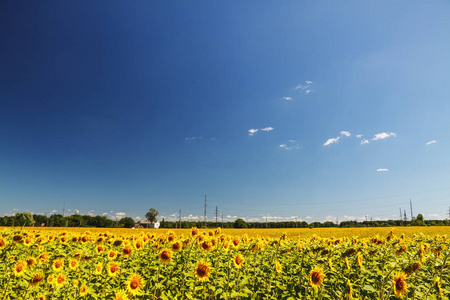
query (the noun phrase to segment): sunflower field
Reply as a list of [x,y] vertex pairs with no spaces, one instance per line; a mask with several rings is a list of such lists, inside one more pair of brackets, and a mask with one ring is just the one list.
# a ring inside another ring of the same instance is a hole
[[278,237],[237,235],[226,234],[219,228],[212,230],[199,230],[195,228],[181,233],[144,230],[132,233],[100,231],[61,231],[6,228],[0,231],[0,299],[112,299],[116,300],[141,299],[397,299],[449,299],[450,289],[450,262],[449,239],[444,235],[429,235],[397,236],[392,231],[383,236],[377,235],[366,237],[321,237],[316,235],[292,238],[280,231]]

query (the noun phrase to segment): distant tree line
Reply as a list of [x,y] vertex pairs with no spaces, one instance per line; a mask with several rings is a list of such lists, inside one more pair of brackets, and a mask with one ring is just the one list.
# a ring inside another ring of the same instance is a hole
[[[352,227],[382,227],[405,226],[450,226],[450,220],[424,220],[423,215],[419,214],[413,221],[395,220],[388,220],[366,221],[360,222],[356,221],[343,221],[338,224],[329,221],[308,223],[304,221],[295,222],[293,221],[267,222],[247,222],[242,219],[238,219],[232,222],[206,222],[206,228],[213,228],[217,227],[228,228],[310,228],[333,227],[347,228]],[[19,212],[12,216],[8,216],[0,217],[0,226],[37,226],[60,227],[85,227],[116,228],[118,227],[131,228],[136,225],[135,221],[129,217],[125,217],[115,221],[103,216],[79,215],[64,216],[60,214],[54,214],[48,217],[44,215],[39,215],[28,213],[21,213]],[[193,228],[191,227],[203,228],[205,223],[201,221],[180,221],[182,222],[167,221],[163,219],[160,223],[160,228]],[[147,218],[156,221],[157,210],[155,210]]]
[[99,227],[110,228],[121,227],[130,228],[135,226],[135,222],[132,218],[128,217],[121,218],[120,220],[116,221],[110,219],[105,216],[101,216],[79,215],[77,214],[65,217],[60,214],[54,214],[48,217],[44,215],[39,215],[28,213],[16,213],[16,215],[0,217],[0,226],[37,226],[60,227]]

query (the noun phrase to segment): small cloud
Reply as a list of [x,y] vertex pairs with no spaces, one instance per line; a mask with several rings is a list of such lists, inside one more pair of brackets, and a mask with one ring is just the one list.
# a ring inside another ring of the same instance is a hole
[[289,140],[289,143],[287,144],[283,144],[279,145],[279,148],[281,148],[285,150],[289,151],[293,149],[298,149],[300,148],[298,144],[298,143],[295,142],[295,140]]
[[101,214],[104,216],[109,214],[105,212]]
[[252,136],[259,130],[257,129],[249,129],[248,131],[250,136]]
[[115,217],[118,218],[122,218],[126,216],[127,215],[123,212],[119,212],[115,214]]
[[257,132],[260,130],[266,132],[274,130],[274,128],[272,127],[264,127],[266,128],[256,129],[249,129],[248,131],[250,136],[252,136]]
[[385,168],[380,168],[376,170],[378,171],[376,172],[387,172],[390,170]]
[[308,94],[312,92],[312,90],[308,90],[310,89],[306,90],[306,92],[304,93]]
[[283,97],[284,100],[288,101],[292,101],[293,99],[290,97]]
[[433,144],[438,142],[435,140],[433,140],[426,143],[426,145],[428,145]]
[[51,213],[56,213],[58,211],[56,210],[52,210]]
[[333,144],[333,143],[337,143],[339,141],[340,137],[336,137],[338,138],[331,138],[326,141],[323,146],[327,146]]
[[359,134],[355,136],[358,138],[362,138],[363,134]]
[[137,220],[141,220],[141,217],[138,216],[134,218]]
[[369,141],[366,139],[362,139],[360,143],[360,145],[367,144],[369,144]]
[[314,82],[310,81],[306,81],[304,82],[308,85],[310,85]]
[[341,138],[345,136],[346,137],[350,137],[351,135],[351,133],[347,131],[341,131],[339,137],[333,138],[328,139],[323,145],[324,146],[328,146],[334,143],[338,143]]
[[384,139],[390,137],[396,137],[396,134],[392,132],[387,132],[389,133],[383,132],[381,133],[375,134],[374,138],[371,140],[379,140]]
[[76,209],[74,210],[77,215],[79,212],[79,211],[80,210]]
[[342,131],[340,132],[341,136],[343,136],[350,137],[351,135],[351,133],[347,131]]
[[204,138],[200,136],[198,137],[186,137],[185,139],[186,141],[201,140]]

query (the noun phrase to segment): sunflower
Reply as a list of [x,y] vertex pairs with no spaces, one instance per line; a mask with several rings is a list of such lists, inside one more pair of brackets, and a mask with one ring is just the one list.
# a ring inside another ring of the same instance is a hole
[[81,297],[86,297],[89,293],[89,289],[85,284],[83,285],[82,285],[79,291],[80,298]]
[[172,251],[177,252],[181,251],[182,247],[182,243],[179,241],[177,241],[173,243],[171,247]]
[[27,264],[26,261],[20,261],[16,263],[13,270],[14,274],[16,277],[20,277],[24,275],[27,268]]
[[357,258],[357,263],[360,268],[364,267],[363,266],[362,262],[363,260],[362,254],[359,252],[358,251]]
[[316,268],[312,270],[309,276],[310,278],[310,283],[312,286],[312,287],[316,289],[320,287],[323,282],[323,280],[325,276],[322,269],[318,267],[316,267]]
[[394,275],[392,284],[396,297],[400,298],[408,291],[407,288],[407,283],[405,282],[407,275],[408,274],[403,273],[399,273],[395,275]]
[[114,262],[109,262],[107,266],[107,272],[110,277],[114,277],[119,273],[120,269],[120,265],[118,263]]
[[351,283],[349,279],[347,280],[348,296],[350,300],[353,299],[353,288]]
[[164,263],[168,263],[170,262],[172,257],[172,253],[171,250],[170,250],[165,249],[161,251],[158,256],[159,256],[160,261]]
[[41,294],[39,294],[36,299],[39,300],[46,300],[46,299],[45,295]]
[[277,273],[281,273],[282,271],[282,266],[277,260],[275,263],[275,270]]
[[240,254],[237,254],[233,259],[233,263],[236,268],[241,268],[245,260]]
[[69,262],[69,268],[74,271],[78,268],[79,264],[78,260],[74,259],[71,259]]
[[114,260],[117,256],[117,252],[113,250],[110,250],[108,253],[108,259],[110,260]]
[[67,283],[67,279],[65,275],[63,274],[58,274],[58,276],[56,278],[56,285],[58,288],[61,287]]
[[26,259],[27,267],[28,268],[32,268],[35,264],[36,263],[36,259],[33,257],[29,257]]
[[55,281],[53,275],[49,275],[47,278],[47,282],[50,286],[51,285],[55,284]]
[[133,251],[131,247],[127,245],[128,246],[125,246],[122,250],[122,255],[125,256],[131,256]]
[[1,237],[0,238],[0,249],[4,248],[5,246],[6,248],[7,243],[5,239]]
[[196,276],[199,281],[204,281],[208,280],[208,278],[211,272],[211,267],[210,263],[205,261],[200,261],[202,262],[198,262],[194,271],[194,275]]
[[26,239],[25,237],[24,244],[25,246],[30,247],[33,243],[33,239],[29,237],[27,237]]
[[126,284],[128,292],[133,296],[135,296],[140,293],[140,290],[144,287],[144,283],[142,278],[139,274],[135,273],[130,276],[127,281]]
[[102,263],[98,263],[95,267],[94,272],[95,275],[101,275],[103,270],[103,268]]
[[114,300],[129,300],[128,296],[127,295],[126,291],[122,290],[118,290],[120,291],[117,291],[113,299]]
[[57,260],[53,263],[52,267],[55,272],[59,272],[63,270],[64,266],[64,265],[63,261],[58,259],[59,260]]
[[144,246],[144,242],[140,239],[139,239],[135,241],[134,244],[134,248],[139,251],[142,250],[143,250]]
[[198,229],[195,227],[194,226],[191,230],[191,235],[194,236],[198,235],[199,233]]
[[420,270],[421,264],[416,262],[417,263],[414,263],[410,265],[405,269],[405,273],[408,275],[409,275],[418,270],[419,268]]
[[212,245],[211,241],[205,240],[204,240],[200,245],[203,251],[206,252],[210,250],[211,250],[212,246]]
[[236,237],[235,237],[232,242],[233,246],[236,248],[239,246],[240,240]]
[[32,277],[30,281],[30,285],[33,286],[39,285],[43,280],[43,276],[44,277],[42,273],[40,272],[36,272]]
[[441,285],[441,281],[440,277],[437,277],[436,281],[435,282],[435,286],[437,290],[440,297],[444,296],[443,295],[443,293]]
[[49,254],[50,253],[46,252],[42,254],[38,257],[39,262],[42,264],[43,264],[49,261]]

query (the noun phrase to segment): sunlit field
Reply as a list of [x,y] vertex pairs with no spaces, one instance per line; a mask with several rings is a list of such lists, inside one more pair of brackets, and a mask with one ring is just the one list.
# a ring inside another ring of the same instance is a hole
[[0,247],[0,282],[0,299],[194,299],[438,299],[448,299],[450,280],[449,241],[446,235],[447,227],[398,227],[394,228],[364,228],[272,229],[181,229],[177,230],[155,229],[41,228],[1,228]]

